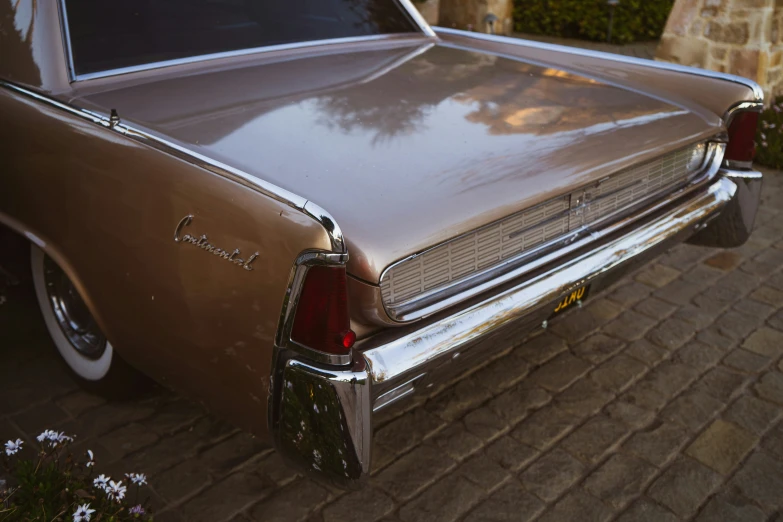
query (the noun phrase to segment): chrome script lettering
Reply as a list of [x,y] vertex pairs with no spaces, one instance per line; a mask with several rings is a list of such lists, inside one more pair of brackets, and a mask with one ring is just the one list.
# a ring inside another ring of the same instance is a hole
[[257,251],[246,260],[236,256],[240,254],[239,248],[229,252],[209,243],[207,235],[203,234],[199,236],[188,234],[181,235],[182,229],[190,225],[193,219],[193,215],[187,215],[178,224],[175,230],[174,241],[178,243],[189,243],[226,260],[248,271],[252,271],[254,267],[250,266],[259,255]]

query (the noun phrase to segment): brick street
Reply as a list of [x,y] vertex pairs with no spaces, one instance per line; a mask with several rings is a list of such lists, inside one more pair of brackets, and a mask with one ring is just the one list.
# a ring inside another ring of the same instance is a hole
[[769,520],[783,507],[783,235],[781,172],[766,171],[761,212],[751,242],[738,249],[725,251],[682,245],[526,341],[516,340],[514,348],[425,400],[385,413],[376,427],[374,476],[362,490],[346,493],[309,480],[288,469],[273,450],[206,413],[200,406],[160,388],[131,401],[109,402],[79,389],[59,361],[45,333],[29,284],[11,285],[6,277],[0,291],[1,366],[0,439],[20,437],[32,445],[38,432],[48,427],[79,435],[73,451],[94,450],[100,471],[118,476],[125,472],[146,472],[150,477],[152,499],[160,521],[279,520],[357,521],[608,520]]

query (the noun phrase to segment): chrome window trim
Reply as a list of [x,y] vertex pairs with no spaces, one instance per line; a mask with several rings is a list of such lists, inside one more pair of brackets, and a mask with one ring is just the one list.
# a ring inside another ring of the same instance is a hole
[[64,48],[66,52],[66,63],[68,72],[69,80],[72,83],[75,79],[75,71],[71,43],[67,13],[65,4],[65,0],[60,0],[57,5],[60,17],[61,32]]
[[71,83],[121,75],[180,65],[202,62],[231,57],[237,57],[278,51],[291,50],[319,46],[384,40],[403,39],[424,35],[429,38],[437,38],[436,34],[409,0],[397,0],[405,13],[411,18],[414,24],[420,29],[421,33],[395,33],[315,40],[303,42],[296,42],[214,53],[149,63],[79,75],[76,74],[71,44],[65,0],[59,0],[59,5],[61,32],[65,41],[65,47],[67,51],[67,65]]
[[[465,278],[420,294],[402,303],[390,307],[383,303],[384,308],[391,319],[401,323],[407,323],[421,319],[466,300],[534,270],[593,241],[616,231],[619,223],[624,226],[655,211],[660,205],[650,205],[650,198],[637,205],[615,212],[588,226],[577,229],[560,238],[508,259],[499,264]],[[710,141],[701,170],[701,174],[685,185],[667,194],[683,195],[698,188],[713,178],[720,169],[725,151],[725,143]],[[483,228],[493,226],[494,222],[478,228],[395,262],[384,269],[379,280],[383,280],[389,271],[399,265]],[[446,298],[437,298],[446,291],[456,292]],[[525,263],[509,270],[509,265]],[[523,260],[532,258],[528,263]],[[611,222],[621,217],[620,221]]]
[[764,98],[763,90],[756,82],[739,76],[666,62],[662,62],[572,47],[488,34],[465,31],[437,26],[434,28],[436,36],[440,33],[520,46],[566,53],[636,65],[706,77],[728,81],[742,85],[752,90],[755,102],[763,102]]

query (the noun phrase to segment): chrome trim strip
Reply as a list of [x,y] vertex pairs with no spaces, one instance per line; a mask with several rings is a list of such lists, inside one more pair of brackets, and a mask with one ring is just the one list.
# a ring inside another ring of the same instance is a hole
[[153,135],[124,123],[112,124],[110,118],[88,110],[77,108],[19,86],[0,80],[0,86],[59,109],[124,135],[139,142],[186,161],[221,176],[231,180],[299,210],[303,210],[308,200],[233,167],[229,166],[160,137]]
[[[577,229],[563,237],[525,252],[487,270],[473,274],[469,277],[418,295],[410,300],[391,306],[383,305],[390,317],[395,321],[404,322],[415,321],[471,298],[481,293],[519,277],[586,245],[658,210],[665,202],[659,202],[649,207],[650,200],[646,199],[638,205],[620,211],[625,214],[634,213],[624,219],[601,229],[597,228],[616,218],[618,213],[611,214],[588,226]],[[709,142],[703,166],[703,174],[675,192],[669,193],[680,197],[699,188],[718,173],[725,153],[725,143]],[[380,278],[381,282],[391,269],[472,233],[495,224],[491,223],[483,227],[473,230],[391,264],[382,273]],[[437,295],[462,287],[466,288],[444,299],[435,299]],[[522,262],[526,259],[532,259],[528,262],[504,273],[512,265]],[[476,279],[485,281],[476,285]],[[667,196],[666,201],[671,201],[671,196]]]
[[[386,343],[381,336],[374,346],[372,337],[360,343],[359,347],[368,363],[372,376],[375,396],[379,396],[411,376],[437,369],[438,365],[473,342],[494,332],[500,328],[554,302],[575,288],[595,281],[610,271],[682,233],[693,231],[703,222],[725,207],[737,192],[737,184],[726,178],[720,178],[696,196],[680,203],[660,217],[600,246],[567,261],[549,271],[491,298]],[[656,209],[663,210],[683,197],[684,193],[669,195]]]
[[764,108],[763,102],[753,102],[743,101],[735,104],[726,111],[723,116],[723,120],[728,128],[733,118],[739,113],[748,111],[753,112],[762,112]]
[[72,82],[75,80],[75,71],[71,43],[67,12],[65,4],[65,0],[60,0],[58,3],[60,16],[61,34],[64,41],[64,48],[66,51],[66,58],[69,77],[69,81]]
[[434,28],[436,35],[440,33],[495,42],[579,55],[594,58],[604,59],[624,63],[706,77],[728,81],[742,85],[752,90],[755,101],[763,103],[764,93],[760,86],[751,80],[739,76],[675,64],[667,62],[662,62],[584,49],[527,40],[473,32],[470,32],[437,26]]
[[312,201],[307,201],[303,207],[303,211],[321,224],[327,232],[330,238],[332,249],[334,252],[347,254],[347,247],[341,229],[333,217],[324,209]]
[[75,75],[73,81],[84,81],[174,66],[208,61],[225,58],[236,57],[280,51],[301,49],[310,47],[372,41],[413,38],[421,35],[417,33],[395,33],[391,34],[373,35],[355,37],[350,37],[283,44],[209,54],[149,63],[86,74]]

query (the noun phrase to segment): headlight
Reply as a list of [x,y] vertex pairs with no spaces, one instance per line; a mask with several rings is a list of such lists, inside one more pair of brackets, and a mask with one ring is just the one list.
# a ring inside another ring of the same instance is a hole
[[704,161],[706,153],[707,147],[705,143],[701,143],[692,147],[687,162],[687,168],[688,172],[694,172],[698,170],[702,165]]

